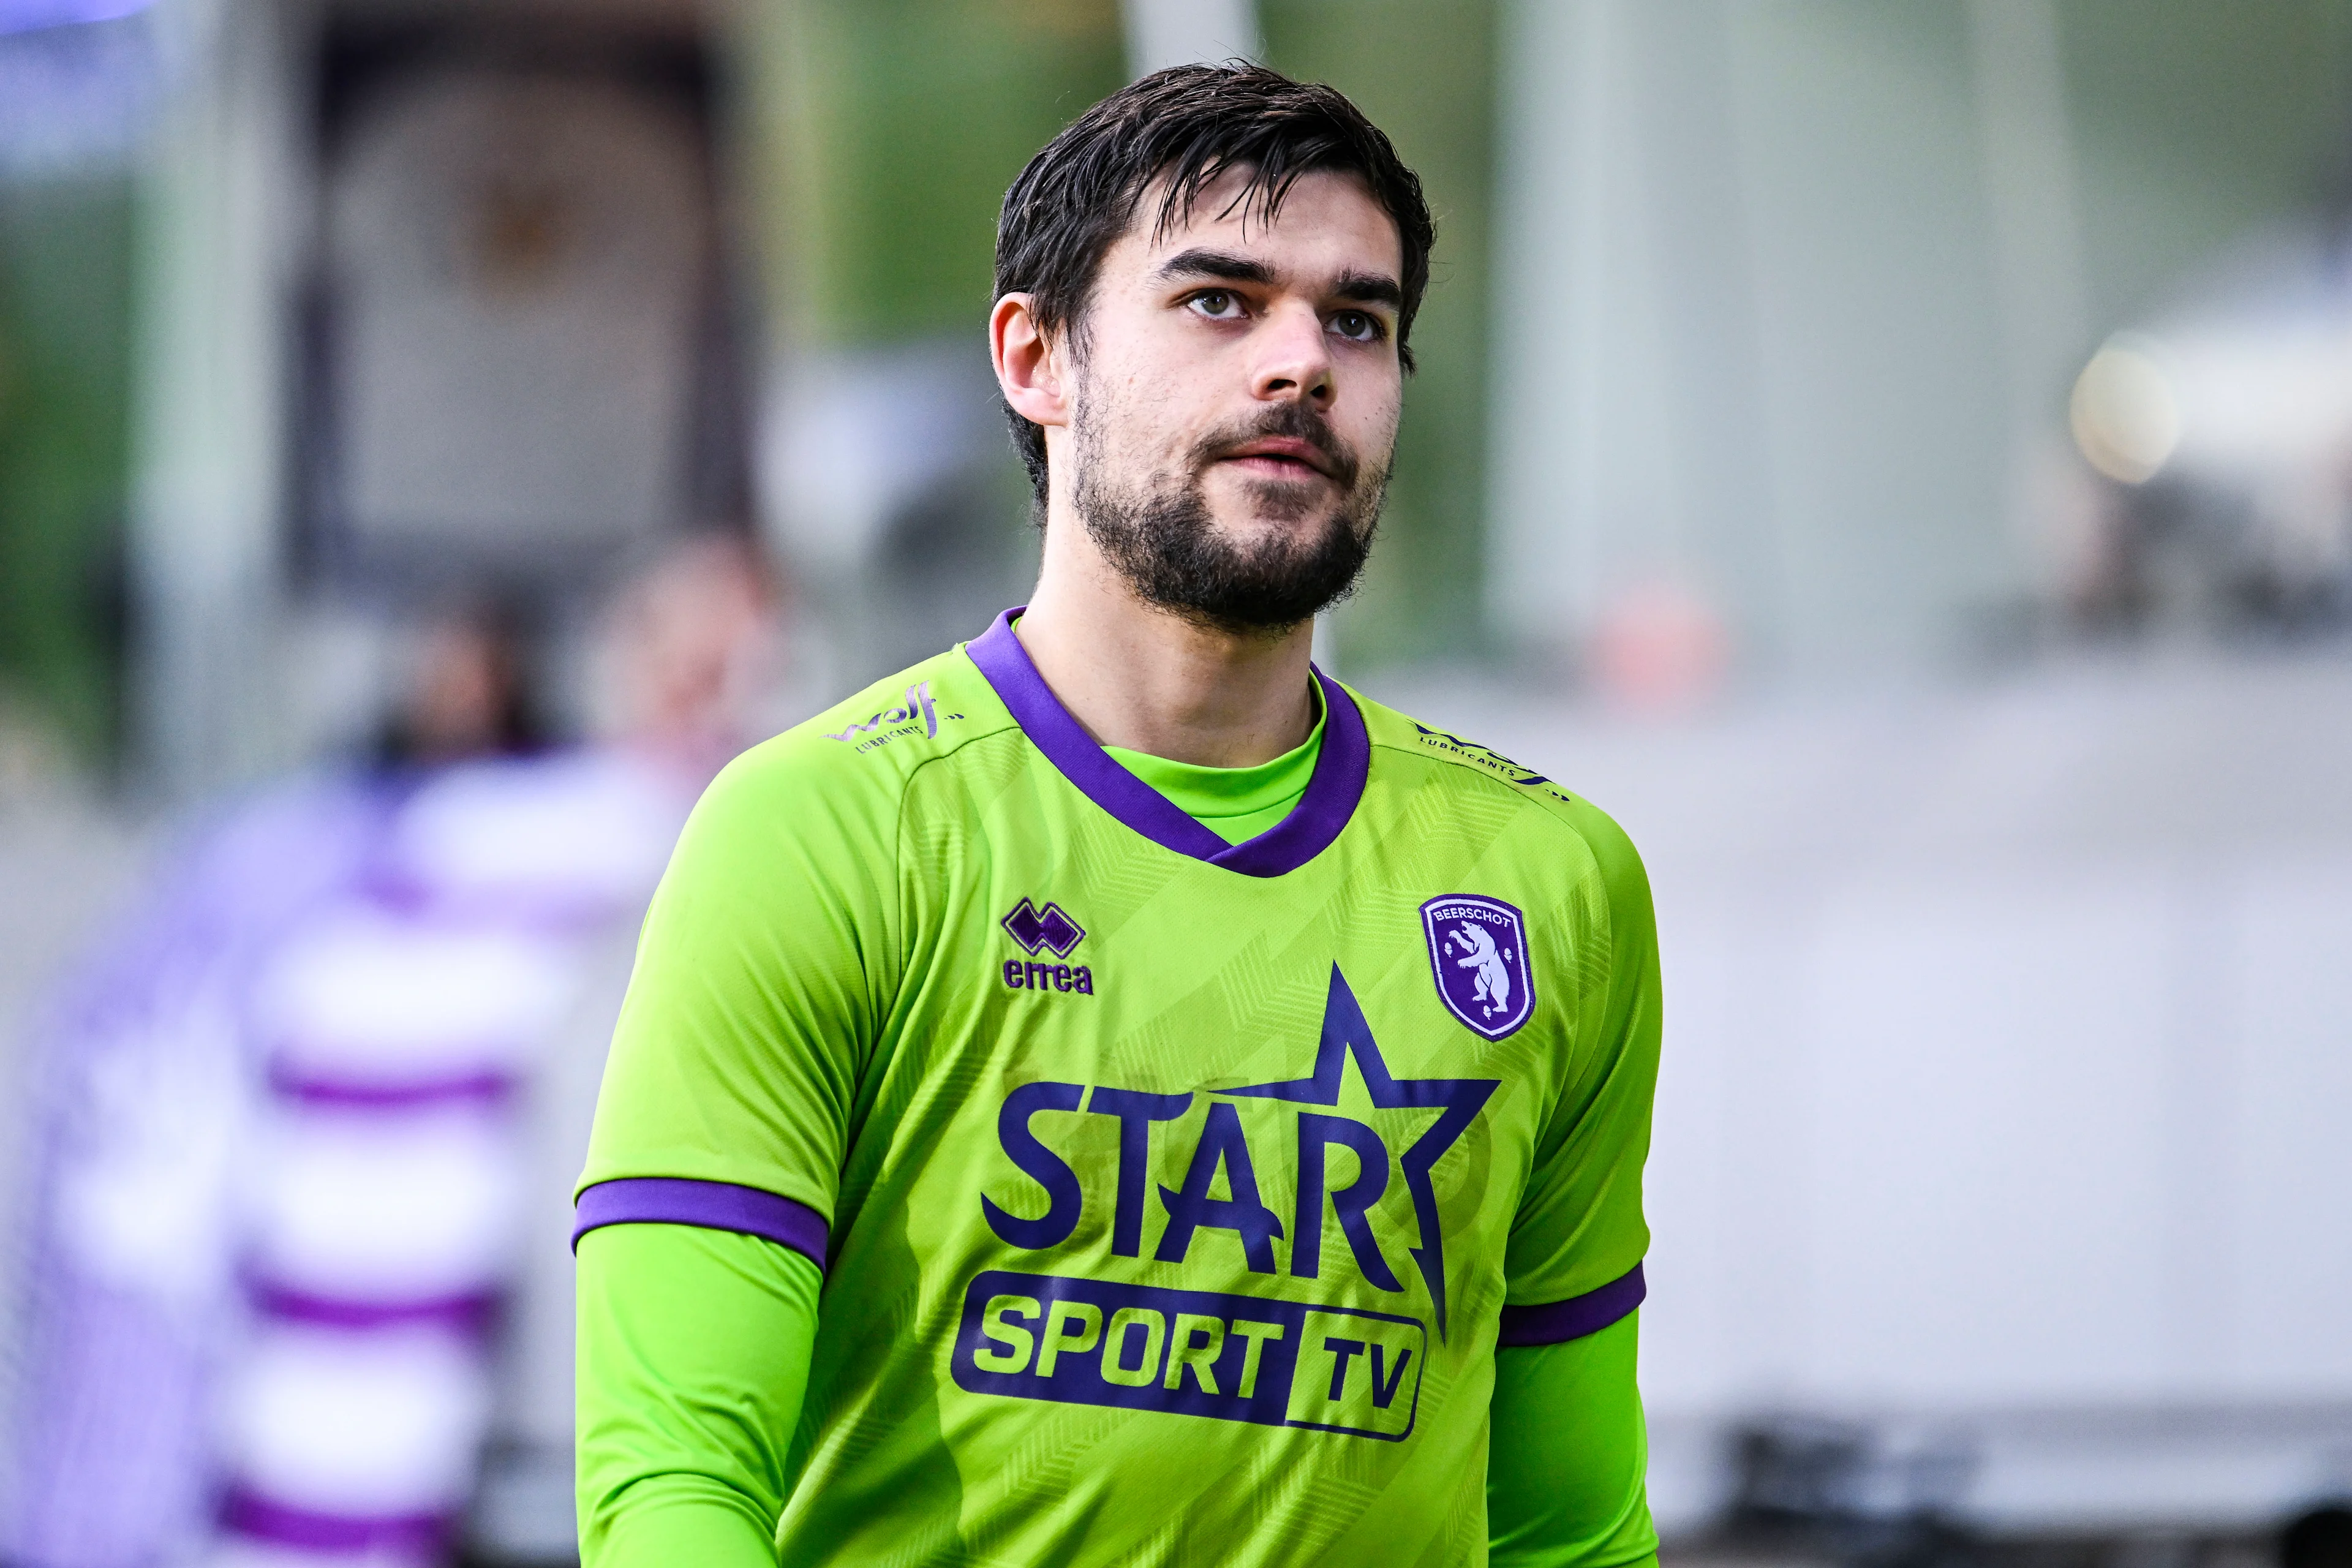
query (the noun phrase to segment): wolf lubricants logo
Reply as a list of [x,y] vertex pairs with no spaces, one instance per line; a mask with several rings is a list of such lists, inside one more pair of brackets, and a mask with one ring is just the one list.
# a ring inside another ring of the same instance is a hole
[[877,712],[863,723],[853,722],[844,731],[828,734],[828,738],[851,745],[856,752],[866,752],[919,731],[929,738],[936,738],[940,721],[963,719],[962,713],[939,713],[928,679],[906,689],[904,704]]
[[[1046,1197],[1044,1215],[1027,1219],[982,1196],[985,1220],[1004,1244],[1030,1251],[1058,1247],[1075,1232],[1089,1197],[1076,1171],[1032,1131],[1032,1119],[1049,1110],[1113,1117],[1119,1133],[1110,1250],[1120,1258],[1144,1255],[1152,1128],[1189,1121],[1197,1100],[1208,1101],[1180,1188],[1159,1185],[1155,1262],[1183,1266],[1202,1232],[1225,1232],[1252,1273],[1315,1281],[1321,1277],[1327,1221],[1336,1220],[1356,1275],[1379,1292],[1409,1294],[1390,1258],[1401,1242],[1425,1290],[1441,1340],[1447,1326],[1445,1238],[1431,1171],[1477,1118],[1500,1080],[1393,1078],[1344,977],[1335,965],[1310,1077],[1231,1089],[1170,1094],[1049,1081],[1019,1085],[1003,1101],[997,1130],[1003,1153]],[[1428,1326],[1408,1313],[996,1269],[968,1285],[951,1368],[958,1385],[971,1393],[1168,1412],[1400,1441],[1412,1429],[1428,1346]],[[1263,1201],[1256,1173],[1271,1129],[1294,1165],[1296,1202],[1286,1220]],[[1411,1199],[1412,1234],[1382,1238],[1377,1205],[1398,1176]],[[1350,1058],[1379,1125],[1336,1113]],[[1353,1155],[1354,1179],[1333,1190],[1328,1168],[1335,1145]],[[1239,1108],[1255,1103],[1259,1144],[1254,1152]]]

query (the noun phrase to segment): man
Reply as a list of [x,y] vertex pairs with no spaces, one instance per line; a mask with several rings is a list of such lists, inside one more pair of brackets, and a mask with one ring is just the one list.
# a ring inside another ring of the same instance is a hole
[[734,763],[698,807],[651,913],[607,1072],[579,1206],[582,1528],[588,1563],[1629,1563],[1653,1554],[1633,1352],[1646,1234],[1638,1195],[1659,1037],[1654,921],[1638,858],[1605,816],[1506,759],[1386,710],[1310,669],[1311,616],[1350,585],[1371,543],[1433,232],[1416,180],[1345,98],[1261,69],[1187,67],[1148,77],[1087,112],[1040,153],[1006,197],[991,351],[1044,516],[1045,564],[1028,607]]

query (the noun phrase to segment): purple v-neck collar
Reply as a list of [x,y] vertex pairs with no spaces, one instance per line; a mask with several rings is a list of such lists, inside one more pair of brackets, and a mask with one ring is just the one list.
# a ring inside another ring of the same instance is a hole
[[1164,847],[1242,874],[1264,878],[1282,875],[1307,864],[1334,841],[1348,823],[1362,794],[1369,770],[1370,745],[1363,719],[1345,689],[1315,668],[1327,715],[1323,742],[1306,793],[1277,826],[1238,845],[1229,845],[1113,759],[1073,718],[1039,674],[1012,626],[1025,605],[1004,611],[986,634],[967,645],[967,651],[1029,739],[1075,786],[1119,821]]

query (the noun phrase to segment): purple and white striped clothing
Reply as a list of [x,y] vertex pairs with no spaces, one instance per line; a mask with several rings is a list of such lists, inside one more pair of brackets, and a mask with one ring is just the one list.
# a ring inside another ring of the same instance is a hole
[[59,1032],[52,1056],[58,1097],[33,1398],[25,1409],[9,1555],[43,1568],[111,1568],[178,1558],[216,1530],[209,1556],[222,1563],[421,1564],[441,1560],[467,1501],[491,1405],[491,1336],[520,1264],[531,1173],[521,1133],[522,1101],[584,985],[593,936],[643,908],[689,800],[673,783],[612,755],[576,753],[463,766],[416,780],[309,786],[248,808],[198,850],[205,877],[170,883],[148,940],[125,943],[84,989],[86,1025]]

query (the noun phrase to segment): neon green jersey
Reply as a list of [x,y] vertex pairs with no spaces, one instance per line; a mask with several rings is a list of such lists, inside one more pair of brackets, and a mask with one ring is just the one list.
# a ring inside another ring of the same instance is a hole
[[1230,846],[1108,757],[1058,705],[1006,622],[737,761],[698,807],[651,913],[610,1063],[580,1203],[580,1226],[662,1221],[749,1232],[803,1251],[827,1270],[778,1542],[782,1563],[1482,1563],[1495,1349],[1578,1338],[1623,1318],[1642,1299],[1640,1177],[1657,1054],[1657,963],[1646,882],[1630,844],[1601,812],[1493,752],[1416,724],[1319,677],[1327,729],[1306,795],[1276,828]]

